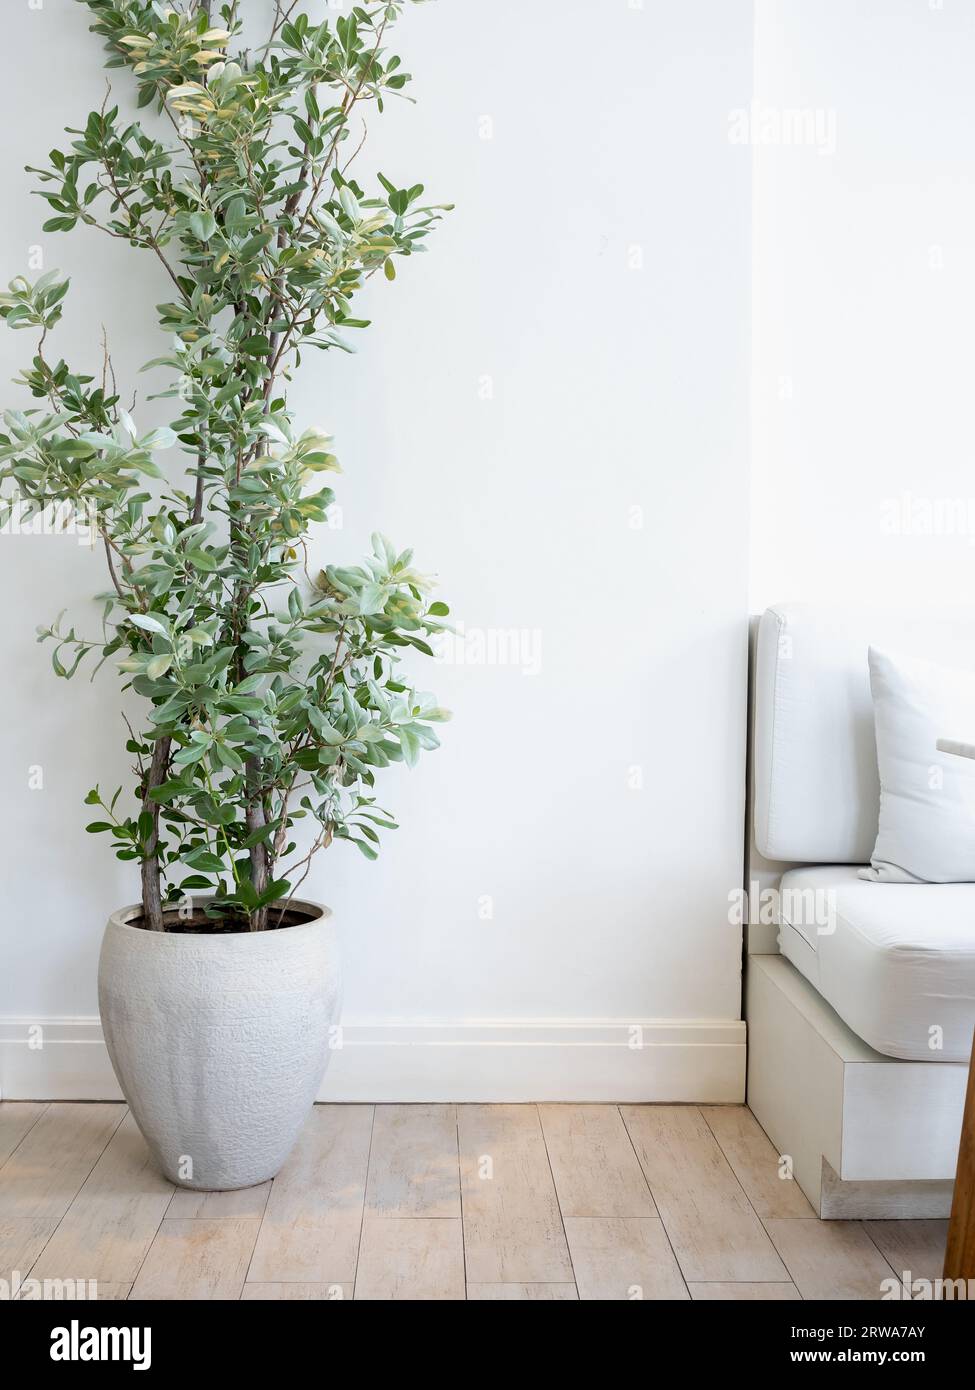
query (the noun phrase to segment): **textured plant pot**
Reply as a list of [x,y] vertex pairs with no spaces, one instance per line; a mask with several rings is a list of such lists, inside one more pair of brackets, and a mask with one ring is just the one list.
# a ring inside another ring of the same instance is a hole
[[157,1163],[169,1179],[181,1186],[204,1190],[237,1189],[262,1182],[277,1174],[303,1127],[328,1064],[331,1027],[340,1009],[340,968],[337,939],[329,910],[313,903],[293,901],[292,908],[316,916],[306,923],[263,932],[196,934],[153,932],[129,924],[142,915],[139,905],[112,914],[103,939],[99,967],[99,1005],[106,1044],[120,1087]]

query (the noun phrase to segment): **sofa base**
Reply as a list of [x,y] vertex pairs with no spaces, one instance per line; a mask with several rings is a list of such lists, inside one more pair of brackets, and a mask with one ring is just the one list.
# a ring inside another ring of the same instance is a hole
[[946,1218],[950,1215],[953,1187],[953,1180],[883,1181],[842,1181],[825,1158],[822,1162],[822,1176],[819,1213],[823,1219],[905,1219]]
[[824,1218],[873,1219],[940,1217],[949,1213],[968,1071],[966,1064],[899,1061],[879,1054],[857,1037],[792,964],[779,955],[750,955],[746,968],[748,1037],[748,1105],[782,1155],[791,1157],[793,1174],[815,1210]]

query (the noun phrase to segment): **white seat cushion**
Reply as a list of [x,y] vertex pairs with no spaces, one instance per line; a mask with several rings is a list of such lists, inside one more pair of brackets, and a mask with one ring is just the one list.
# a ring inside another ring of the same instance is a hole
[[857,867],[845,865],[793,869],[781,877],[780,948],[858,1036],[880,1053],[907,1060],[957,1062],[970,1060],[975,1012],[975,884],[885,884],[860,880]]

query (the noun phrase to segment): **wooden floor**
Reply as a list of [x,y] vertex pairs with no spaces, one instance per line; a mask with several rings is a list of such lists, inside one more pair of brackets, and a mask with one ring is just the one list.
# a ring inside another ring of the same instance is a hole
[[878,1299],[881,1281],[908,1270],[921,1279],[939,1277],[946,1234],[945,1221],[819,1222],[794,1182],[780,1177],[778,1156],[746,1107],[567,1105],[336,1105],[315,1107],[296,1150],[276,1180],[250,1190],[210,1194],[177,1190],[153,1169],[134,1121],[121,1104],[0,1104],[0,1278],[97,1280],[99,1297],[147,1299]]

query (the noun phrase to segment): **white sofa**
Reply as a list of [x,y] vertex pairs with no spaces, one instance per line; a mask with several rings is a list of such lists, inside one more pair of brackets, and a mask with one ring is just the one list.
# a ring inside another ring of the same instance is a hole
[[[757,624],[751,666],[749,917],[746,992],[749,1039],[748,1102],[781,1152],[791,1158],[796,1178],[822,1217],[944,1216],[948,1214],[975,1015],[975,884],[879,884],[859,879],[856,867],[869,862],[877,830],[879,791],[867,658],[869,644],[975,670],[975,613],[899,615],[792,603],[768,609]],[[932,748],[932,766],[947,756]]]

